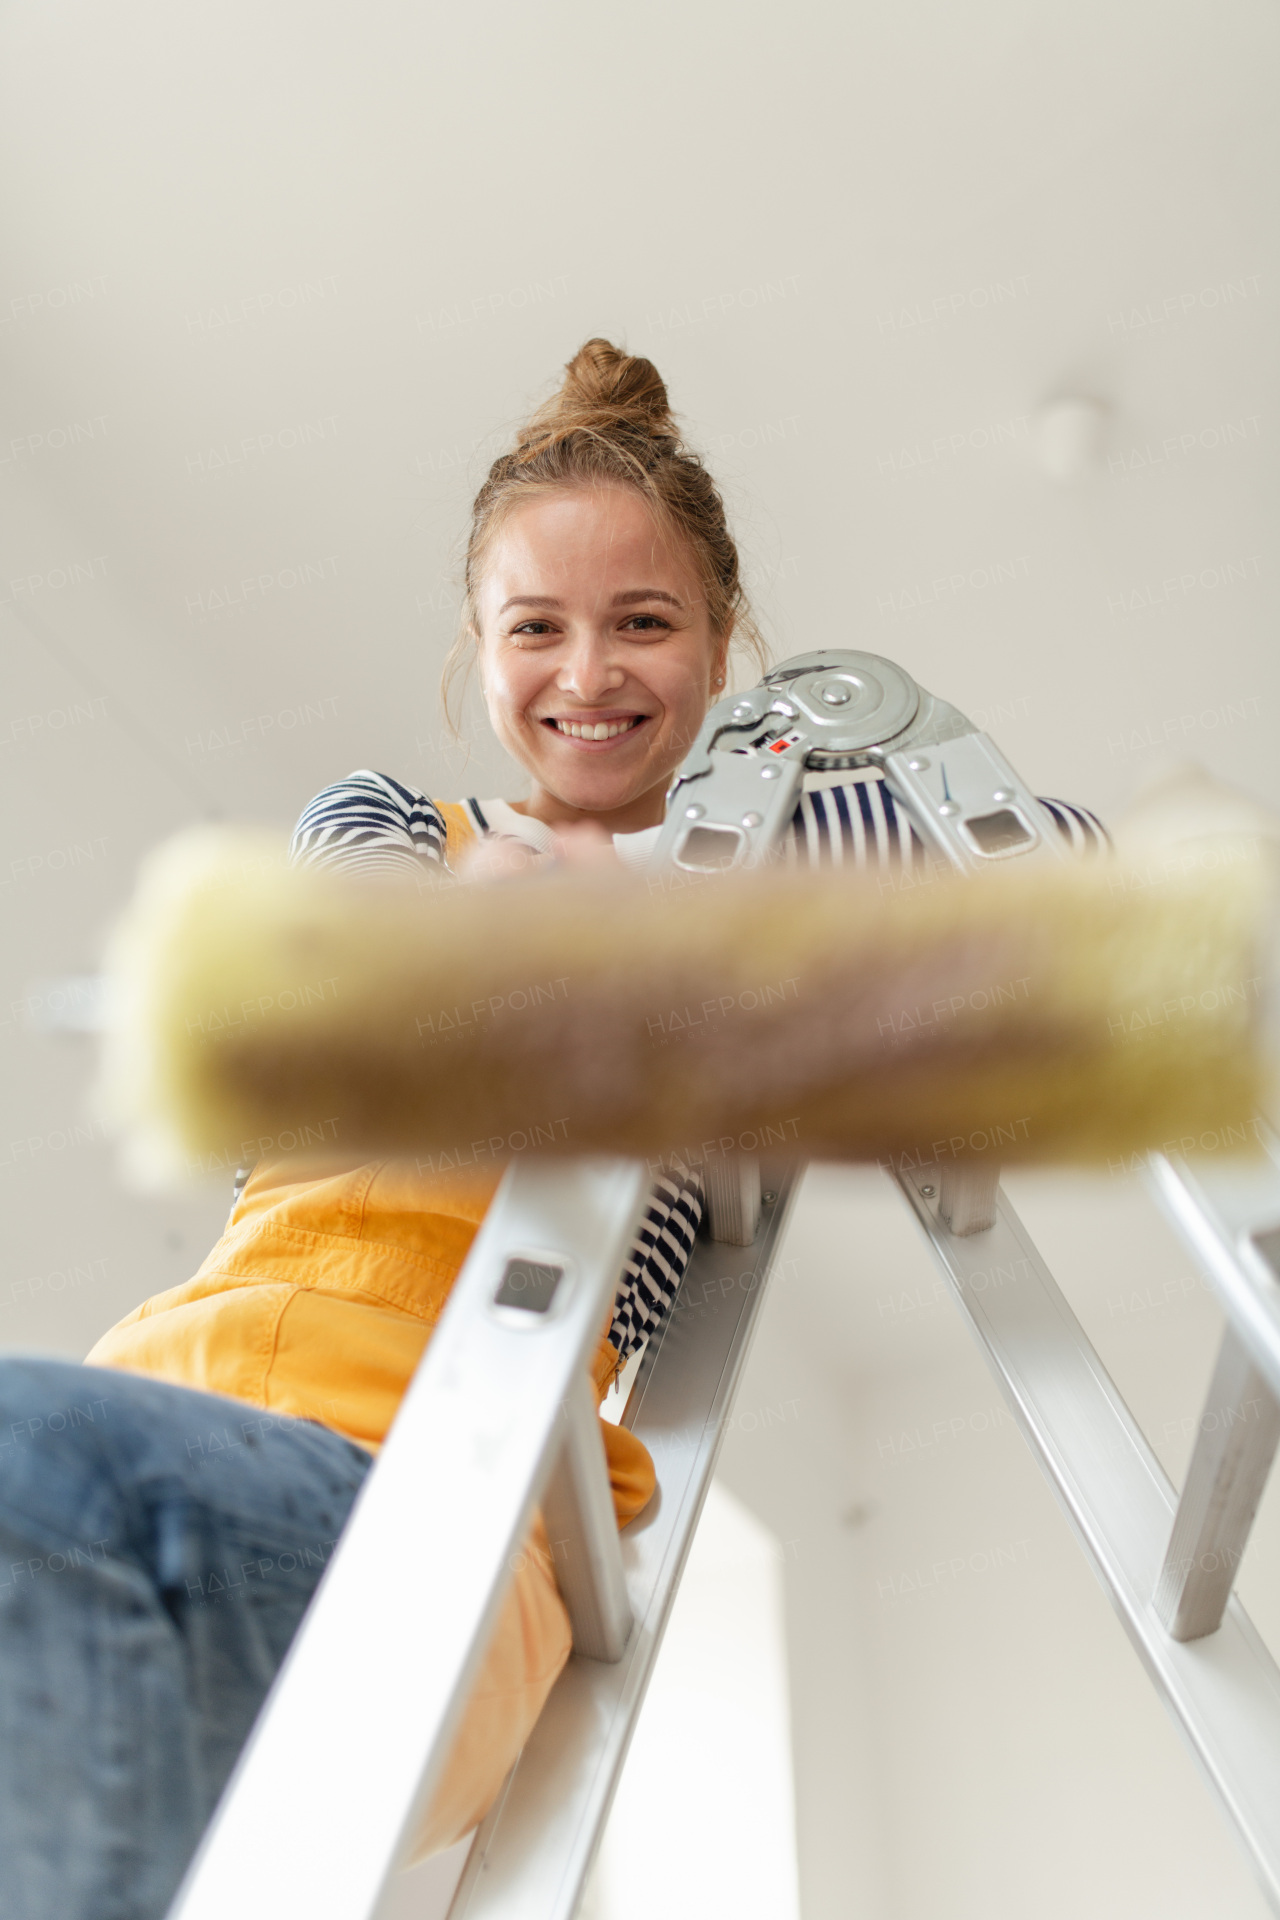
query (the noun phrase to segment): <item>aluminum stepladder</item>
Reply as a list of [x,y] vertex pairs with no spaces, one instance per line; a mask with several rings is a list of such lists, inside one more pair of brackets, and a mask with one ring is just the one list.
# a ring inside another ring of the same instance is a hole
[[[507,1174],[176,1904],[170,1920],[221,1920],[230,1905],[249,1920],[296,1908],[325,1920],[370,1920],[436,1778],[534,1509],[542,1505],[576,1647],[497,1803],[478,1831],[450,1911],[454,1920],[571,1920],[580,1899],[700,1511],[797,1172],[741,1160],[704,1168],[712,1238],[700,1242],[675,1308],[647,1348],[623,1418],[654,1454],[661,1496],[618,1542],[593,1406],[583,1375],[647,1194],[650,1171],[636,1162],[517,1163]],[[1249,1850],[1266,1892],[1280,1912],[1280,1674],[1229,1590],[1280,1433],[1280,1147],[1258,1122],[1267,1160],[1213,1169],[1153,1156],[1157,1188],[1227,1309],[1229,1323],[1207,1407],[1254,1410],[1202,1428],[1180,1502],[1015,1214],[997,1190],[998,1172],[954,1162],[895,1175],[1031,1446],[1165,1700]],[[887,660],[827,649],[785,662],[749,693],[717,703],[672,787],[653,863],[700,875],[767,859],[787,830],[802,786],[850,768],[881,776],[934,859],[966,871],[993,860],[1066,857],[1055,824],[983,733]],[[992,1267],[1008,1268],[1019,1284],[987,1289]]]

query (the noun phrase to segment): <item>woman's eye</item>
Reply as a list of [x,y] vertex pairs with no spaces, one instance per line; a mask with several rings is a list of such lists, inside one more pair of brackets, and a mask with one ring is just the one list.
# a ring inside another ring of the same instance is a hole
[[549,623],[535,620],[526,622],[512,630],[512,636],[523,634],[532,637],[543,637],[553,631]]
[[670,623],[666,620],[659,616],[645,614],[633,616],[628,622],[624,623],[624,630],[628,629],[639,632],[670,630]]

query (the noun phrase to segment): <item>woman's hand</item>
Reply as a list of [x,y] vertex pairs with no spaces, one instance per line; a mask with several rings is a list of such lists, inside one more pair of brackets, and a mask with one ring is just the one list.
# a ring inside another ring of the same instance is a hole
[[487,883],[525,876],[538,870],[561,866],[615,870],[618,864],[611,837],[600,827],[590,822],[577,822],[557,830],[554,849],[547,855],[514,838],[479,839],[463,854],[458,865],[459,878],[466,883]]

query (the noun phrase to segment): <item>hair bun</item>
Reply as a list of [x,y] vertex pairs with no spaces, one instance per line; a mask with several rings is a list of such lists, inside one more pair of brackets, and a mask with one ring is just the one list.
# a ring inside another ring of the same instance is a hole
[[568,364],[560,398],[588,407],[631,415],[653,427],[673,429],[673,421],[666,386],[653,363],[645,358],[627,355],[599,336],[587,341]]
[[534,414],[521,438],[519,454],[526,457],[579,432],[611,438],[634,438],[679,442],[665,383],[651,360],[626,354],[600,336],[587,340],[566,366],[566,376],[557,394]]

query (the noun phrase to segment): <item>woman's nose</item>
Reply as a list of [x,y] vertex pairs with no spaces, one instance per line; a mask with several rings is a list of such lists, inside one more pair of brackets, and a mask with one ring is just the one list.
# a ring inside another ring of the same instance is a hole
[[585,704],[597,704],[608,694],[617,691],[625,682],[626,670],[607,642],[592,638],[584,638],[572,647],[562,661],[557,679],[561,690],[574,695]]

